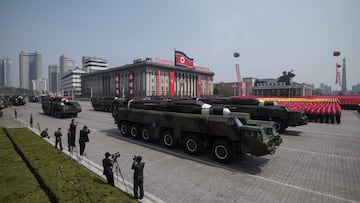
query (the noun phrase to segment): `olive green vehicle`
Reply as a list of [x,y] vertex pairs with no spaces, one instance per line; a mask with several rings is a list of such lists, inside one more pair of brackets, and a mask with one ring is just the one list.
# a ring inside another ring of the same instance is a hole
[[81,112],[81,107],[79,103],[74,101],[69,100],[65,98],[59,97],[42,97],[41,101],[43,112],[48,115],[59,118],[70,117],[77,117],[78,113]]
[[147,142],[159,140],[165,147],[174,148],[180,145],[184,145],[185,150],[191,154],[200,154],[206,149],[210,149],[215,160],[223,163],[227,163],[231,161],[235,154],[244,154],[248,153],[257,156],[261,156],[269,154],[273,154],[282,141],[281,137],[273,130],[273,123],[267,122],[268,128],[255,122],[250,121],[246,124],[240,120],[247,120],[249,115],[238,113],[231,113],[228,109],[216,107],[203,103],[194,104],[188,101],[157,101],[130,100],[127,105],[116,109],[113,113],[114,120],[123,136],[129,136],[142,139]]
[[116,97],[100,97],[98,98],[91,98],[91,102],[92,106],[96,112],[97,111],[112,112],[116,109],[117,106],[122,106],[127,101]]
[[304,112],[305,111],[300,111],[290,110],[285,106],[280,106],[275,103],[277,102],[266,101],[262,101],[258,99],[254,98],[198,98],[200,100],[213,105],[217,105],[229,108],[233,112],[241,112],[250,114],[251,119],[259,120],[272,121],[275,123],[275,128],[277,132],[281,132],[289,126],[299,126],[308,124],[308,119]]

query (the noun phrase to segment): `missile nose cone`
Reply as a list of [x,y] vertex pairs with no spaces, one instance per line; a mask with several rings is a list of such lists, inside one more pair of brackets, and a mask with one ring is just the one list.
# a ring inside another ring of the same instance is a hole
[[230,111],[228,108],[223,108],[223,115],[230,115],[231,112]]

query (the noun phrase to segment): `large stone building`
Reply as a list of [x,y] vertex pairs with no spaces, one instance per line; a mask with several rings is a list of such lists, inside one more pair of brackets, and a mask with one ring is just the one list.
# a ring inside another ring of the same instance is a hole
[[100,57],[93,57],[83,56],[82,59],[82,70],[86,72],[86,73],[90,73],[95,72],[101,70],[106,70],[108,67],[108,60],[104,59]]
[[33,90],[33,85],[32,80],[42,79],[42,55],[38,52],[33,53],[29,53],[21,52],[19,55],[19,74],[20,88]]
[[10,69],[12,61],[8,58],[3,58],[5,59],[0,59],[0,86],[10,86],[9,79],[10,81]]
[[87,74],[82,76],[82,95],[85,97],[121,97],[123,96],[128,98],[139,97],[159,96],[168,97],[193,97],[209,95],[213,95],[213,79],[214,73],[206,68],[187,68],[179,66],[174,66],[174,62],[157,58],[154,62],[151,58],[147,58],[144,60],[138,59],[133,61],[133,64],[129,64],[105,70]]
[[63,96],[69,96],[74,97],[81,96],[81,90],[82,84],[81,86],[82,80],[81,82],[81,77],[86,74],[85,71],[84,71],[79,68],[76,68],[67,72],[61,77],[61,81],[60,86],[61,92]]

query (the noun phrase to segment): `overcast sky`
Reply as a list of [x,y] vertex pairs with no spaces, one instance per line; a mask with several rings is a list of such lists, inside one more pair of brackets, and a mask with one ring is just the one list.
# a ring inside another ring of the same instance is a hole
[[[59,64],[59,57],[63,54],[74,59],[77,66],[81,67],[81,56],[96,56],[108,59],[110,67],[132,63],[133,59],[150,57],[174,60],[174,47],[192,57],[197,65],[208,67],[215,73],[214,82],[227,82],[236,81],[235,63],[240,63],[241,77],[278,78],[284,70],[293,70],[296,75],[292,81],[312,83],[319,87],[320,82],[330,85],[335,89],[342,89],[335,85],[335,64],[345,57],[347,62],[347,88],[351,89],[352,85],[360,83],[360,0],[239,0],[214,1],[210,0],[182,0],[178,1],[164,0],[75,0],[0,0],[0,58],[12,58],[12,86],[19,86],[19,55],[20,51],[31,52],[39,51],[43,57],[43,77],[48,78],[48,65]],[[336,57],[332,56],[333,51],[340,51],[342,56]],[[233,58],[234,52],[240,52],[240,58]]]

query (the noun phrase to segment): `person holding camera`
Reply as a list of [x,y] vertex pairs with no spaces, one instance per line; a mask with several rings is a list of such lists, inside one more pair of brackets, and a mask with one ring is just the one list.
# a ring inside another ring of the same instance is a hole
[[108,152],[105,153],[105,157],[102,161],[103,167],[104,168],[103,175],[105,175],[107,179],[107,183],[113,186],[114,186],[114,180],[112,168],[113,168],[113,163],[111,159],[108,157],[110,157],[110,153]]
[[[136,199],[142,199],[144,195],[143,184],[143,171],[145,163],[141,162],[142,161],[142,157],[140,156],[135,156],[133,159],[133,163],[131,169],[135,170],[134,171],[134,175],[133,179],[134,183],[133,187],[134,197]],[[138,189],[140,189],[140,196],[138,193]]]
[[89,142],[88,133],[89,135],[90,131],[87,127],[88,126],[84,126],[82,130],[80,130],[80,136],[79,140],[80,148],[80,155],[82,156],[84,152],[85,148],[85,143],[88,142]]

